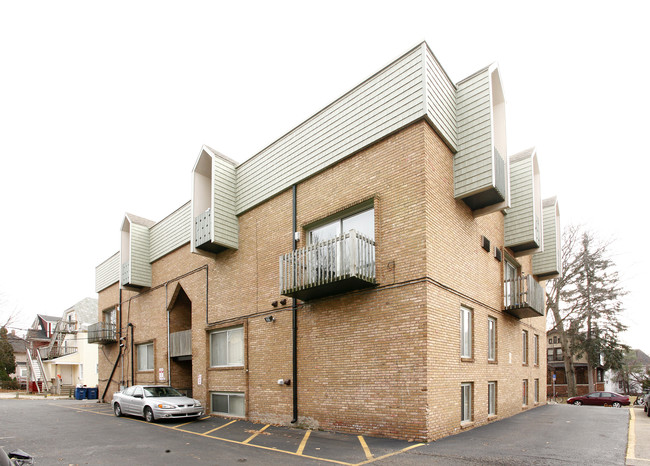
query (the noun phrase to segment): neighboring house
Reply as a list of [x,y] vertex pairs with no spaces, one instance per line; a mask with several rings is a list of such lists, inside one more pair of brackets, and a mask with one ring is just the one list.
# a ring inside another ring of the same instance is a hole
[[[89,340],[102,345],[99,361],[100,395],[107,402],[119,387],[139,383],[171,383],[201,400],[211,414],[267,422],[408,439],[431,440],[522,412],[546,401],[539,390],[546,374],[544,281],[560,274],[559,211],[556,199],[541,200],[537,152],[533,149],[507,157],[503,91],[498,67],[490,65],[456,84],[452,82],[423,42],[240,165],[204,145],[194,163],[191,200],[157,223],[126,213],[120,232],[120,250],[95,268],[100,321],[89,329]],[[259,122],[253,118],[244,123],[253,131]]]
[[[608,370],[605,374],[605,390],[623,394],[640,394],[643,390],[641,384],[631,374],[623,375],[626,371],[616,371]],[[637,349],[631,349],[627,354],[625,360],[630,367],[637,368],[646,373],[650,368],[650,356],[641,350]]]
[[22,338],[15,334],[15,330],[12,330],[7,336],[13,350],[14,358],[15,356],[16,367],[15,372],[8,375],[12,378],[16,378],[22,388],[26,387],[28,377],[27,358],[26,352],[27,350],[27,342]]
[[[548,339],[547,348],[547,396],[567,396],[568,390],[565,367],[561,345],[561,337],[557,330],[547,332],[546,337]],[[576,385],[577,395],[583,395],[589,393],[588,370],[586,355],[583,354],[578,357],[574,357],[574,367],[576,378]],[[604,370],[602,366],[599,366],[593,369],[594,381],[594,391],[608,391],[605,385]],[[555,380],[552,379],[555,374]]]
[[98,360],[98,347],[88,343],[88,326],[97,322],[97,300],[93,298],[85,298],[66,310],[61,317],[44,316],[38,315],[32,327],[28,332],[31,350],[29,357],[33,363],[30,377],[33,382],[40,382],[38,387],[34,384],[30,387],[30,391],[56,391],[58,386],[73,387],[77,385],[97,386],[98,382],[97,364]]

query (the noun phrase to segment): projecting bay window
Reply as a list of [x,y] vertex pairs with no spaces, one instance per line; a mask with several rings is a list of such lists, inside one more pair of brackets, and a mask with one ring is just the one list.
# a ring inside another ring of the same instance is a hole
[[213,331],[210,335],[210,367],[216,367],[243,366],[244,358],[244,336],[243,327],[239,326],[222,330]]
[[153,371],[154,367],[154,343],[146,343],[142,344],[136,345],[137,357],[137,367],[138,371]]
[[281,294],[304,300],[312,299],[375,285],[375,243],[374,208],[365,209],[319,223],[307,229],[307,247],[280,256],[280,290]]

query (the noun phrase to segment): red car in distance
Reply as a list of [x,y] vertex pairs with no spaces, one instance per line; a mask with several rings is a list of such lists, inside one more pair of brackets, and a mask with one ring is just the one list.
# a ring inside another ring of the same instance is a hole
[[604,406],[606,405],[618,408],[630,405],[630,401],[628,396],[610,392],[595,392],[582,396],[571,397],[567,401],[568,404],[579,405],[595,405]]

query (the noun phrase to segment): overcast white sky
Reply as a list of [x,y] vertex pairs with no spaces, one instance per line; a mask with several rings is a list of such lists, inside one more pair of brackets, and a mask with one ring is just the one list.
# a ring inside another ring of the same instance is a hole
[[94,267],[119,250],[119,231],[125,211],[157,221],[190,199],[190,171],[204,143],[241,163],[424,39],[454,82],[495,61],[500,65],[505,92],[509,154],[537,145],[544,197],[558,194],[563,225],[582,222],[604,239],[614,239],[613,252],[627,288],[625,322],[631,327],[622,339],[650,354],[647,334],[650,324],[644,291],[649,284],[650,232],[643,211],[650,164],[648,144],[650,1],[475,2],[448,1],[348,2],[213,2],[122,1],[0,2],[0,249],[0,294],[21,311],[21,326],[29,326],[36,313],[58,315],[85,296],[94,296]]

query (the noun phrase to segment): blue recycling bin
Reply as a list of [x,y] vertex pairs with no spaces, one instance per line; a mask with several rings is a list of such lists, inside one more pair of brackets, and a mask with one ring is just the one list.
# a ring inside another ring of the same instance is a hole
[[75,390],[75,399],[78,400],[82,400],[87,397],[87,389],[82,387],[77,387]]
[[96,387],[88,387],[90,388],[86,388],[87,399],[92,400],[98,399],[98,388]]

